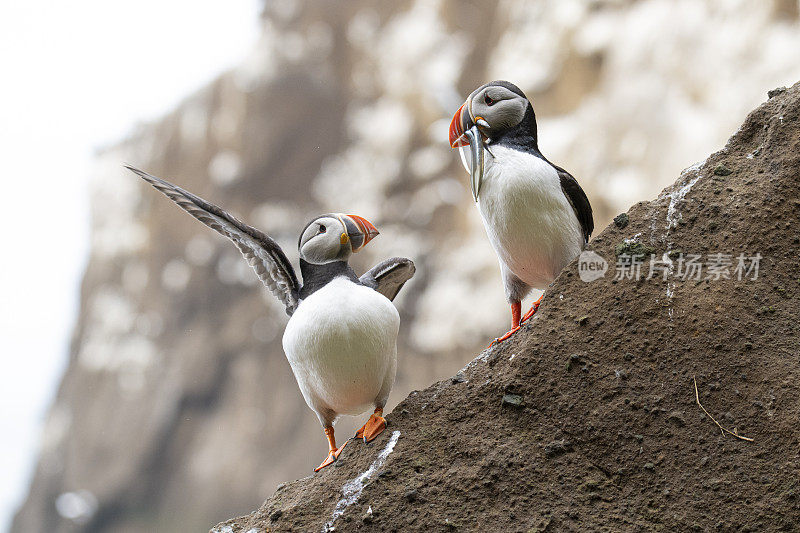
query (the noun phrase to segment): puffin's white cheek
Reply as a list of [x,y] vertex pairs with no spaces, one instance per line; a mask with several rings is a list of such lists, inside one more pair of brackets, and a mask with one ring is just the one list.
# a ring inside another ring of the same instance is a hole
[[324,261],[323,246],[321,246],[318,238],[314,238],[307,243],[302,249],[301,253],[306,261],[316,264],[320,264]]

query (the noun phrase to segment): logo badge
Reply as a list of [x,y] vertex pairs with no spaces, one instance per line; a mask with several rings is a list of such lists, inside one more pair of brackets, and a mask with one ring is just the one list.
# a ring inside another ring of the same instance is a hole
[[590,282],[604,277],[608,269],[608,262],[601,256],[593,251],[585,250],[580,255],[578,261],[578,271],[580,279],[585,282]]

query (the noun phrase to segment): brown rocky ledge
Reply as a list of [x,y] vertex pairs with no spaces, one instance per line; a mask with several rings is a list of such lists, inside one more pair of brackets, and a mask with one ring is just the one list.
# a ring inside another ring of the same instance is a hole
[[[797,530],[800,526],[800,298],[800,85],[771,92],[769,100],[751,113],[723,149],[686,171],[654,201],[638,203],[590,242],[589,248],[610,262],[605,277],[588,283],[581,280],[575,262],[551,286],[536,317],[508,342],[486,351],[455,376],[409,396],[388,416],[389,428],[371,444],[351,443],[334,467],[282,486],[257,511],[215,526],[214,532],[319,531],[408,531],[731,530],[742,531]],[[641,252],[672,257],[675,268],[649,279],[650,255],[642,263],[642,280],[615,279],[615,255]],[[677,266],[681,255],[700,254],[704,279],[684,279]],[[757,280],[751,272],[738,281],[737,257],[761,255]],[[705,279],[716,253],[729,254],[731,263],[718,280]],[[466,294],[458,309],[471,305]]]

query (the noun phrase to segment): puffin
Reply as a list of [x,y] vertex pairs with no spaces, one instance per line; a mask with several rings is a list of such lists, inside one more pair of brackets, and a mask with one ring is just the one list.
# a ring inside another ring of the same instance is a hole
[[[381,262],[359,277],[347,263],[351,255],[361,250],[379,233],[373,224],[360,216],[337,213],[321,215],[308,222],[301,232],[298,243],[301,283],[286,255],[276,241],[260,231],[238,220],[219,207],[167,181],[130,166],[124,165],[195,218],[233,242],[264,284],[284,306],[289,319],[282,340],[284,351],[305,401],[318,418],[329,445],[328,455],[314,471],[318,471],[336,461],[350,440],[359,439],[368,442],[376,438],[386,427],[383,411],[394,382],[397,363],[397,340],[400,318],[392,301],[415,272],[414,262],[406,258],[394,257]],[[359,415],[372,408],[374,412],[353,437],[337,448],[333,425],[340,414]]]
[[470,176],[471,191],[490,242],[499,260],[506,298],[511,308],[511,329],[504,335],[494,340],[489,346],[506,340],[537,312],[543,296],[534,302],[529,311],[521,317],[521,302],[533,288],[544,291],[564,267],[580,254],[587,243],[594,227],[592,208],[586,195],[574,177],[564,169],[550,162],[539,150],[536,119],[532,103],[517,86],[507,81],[493,81],[475,89],[454,114],[449,127],[449,141],[452,148],[458,148],[465,167]]

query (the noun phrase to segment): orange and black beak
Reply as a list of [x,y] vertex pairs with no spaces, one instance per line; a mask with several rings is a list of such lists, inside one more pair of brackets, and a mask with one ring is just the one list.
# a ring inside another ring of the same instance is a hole
[[[478,203],[484,172],[484,148],[485,136],[477,126],[488,127],[488,123],[482,117],[478,117],[477,124],[470,111],[471,103],[471,95],[466,101],[456,112],[451,121],[449,129],[449,141],[452,148],[458,148],[464,166],[471,178],[471,189],[474,201]],[[465,147],[469,147],[469,157],[467,157]]]
[[356,215],[342,215],[342,220],[345,226],[347,238],[350,240],[352,250],[354,253],[360,250],[370,241],[380,233],[373,224],[364,218]]
[[[465,122],[469,122],[469,113],[465,109],[468,103],[466,101],[455,113],[451,121],[449,128],[449,141],[452,149],[469,145],[469,142],[465,135],[465,131],[469,128]],[[464,115],[466,115],[466,121],[464,116]]]

